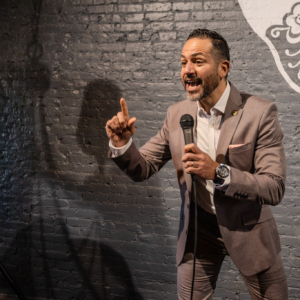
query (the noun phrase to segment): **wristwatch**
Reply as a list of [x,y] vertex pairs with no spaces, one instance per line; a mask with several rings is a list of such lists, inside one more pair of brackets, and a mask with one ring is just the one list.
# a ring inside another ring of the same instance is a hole
[[216,184],[222,185],[227,177],[229,176],[229,170],[228,166],[224,164],[220,164],[215,170],[216,176],[215,180],[212,181]]

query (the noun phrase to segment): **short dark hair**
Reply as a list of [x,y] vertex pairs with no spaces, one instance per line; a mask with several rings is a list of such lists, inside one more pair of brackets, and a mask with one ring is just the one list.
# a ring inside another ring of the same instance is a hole
[[213,31],[206,29],[200,29],[200,28],[192,31],[189,36],[187,40],[194,38],[206,39],[207,38],[211,40],[213,45],[213,47],[212,54],[216,62],[218,63],[223,60],[227,60],[230,61],[230,53],[229,48],[227,42],[220,34],[215,31]]

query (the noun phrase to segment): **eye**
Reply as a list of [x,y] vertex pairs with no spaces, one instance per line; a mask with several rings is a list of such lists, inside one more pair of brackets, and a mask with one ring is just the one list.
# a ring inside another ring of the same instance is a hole
[[201,60],[196,60],[196,64],[198,65],[203,63],[203,61]]
[[186,65],[186,62],[185,61],[181,61],[181,65],[184,66]]

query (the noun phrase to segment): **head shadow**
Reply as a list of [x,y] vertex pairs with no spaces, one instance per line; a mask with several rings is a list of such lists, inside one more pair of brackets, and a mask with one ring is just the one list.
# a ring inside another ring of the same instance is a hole
[[95,79],[88,83],[84,90],[84,94],[76,135],[78,145],[84,154],[92,156],[96,159],[98,166],[98,172],[93,175],[97,177],[97,173],[103,174],[107,168],[106,164],[110,164],[110,161],[107,156],[108,140],[105,127],[107,120],[111,119],[120,109],[120,104],[121,92],[118,86],[112,82],[106,79]]

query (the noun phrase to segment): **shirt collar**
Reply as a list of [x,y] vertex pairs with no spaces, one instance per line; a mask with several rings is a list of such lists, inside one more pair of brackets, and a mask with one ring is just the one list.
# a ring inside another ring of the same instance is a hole
[[[228,101],[231,88],[229,83],[227,80],[227,84],[225,89],[219,100],[217,102],[210,110],[210,114],[213,115],[219,112],[222,114],[224,114],[226,106]],[[200,116],[204,114],[205,116],[209,117],[209,116],[205,111],[199,101],[197,101],[198,113]]]

